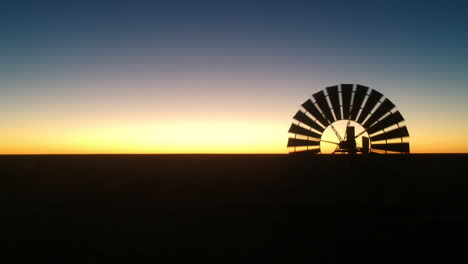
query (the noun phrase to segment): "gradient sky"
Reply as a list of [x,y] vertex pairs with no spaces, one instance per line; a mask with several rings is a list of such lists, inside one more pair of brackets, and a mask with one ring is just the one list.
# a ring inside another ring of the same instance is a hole
[[316,92],[328,86],[343,83],[359,83],[378,90],[395,103],[405,118],[411,137],[411,152],[468,152],[468,118],[468,1],[197,1],[177,1],[156,1],[23,1],[2,5],[0,12],[0,111],[0,154],[31,153],[286,153],[287,131],[300,104]]

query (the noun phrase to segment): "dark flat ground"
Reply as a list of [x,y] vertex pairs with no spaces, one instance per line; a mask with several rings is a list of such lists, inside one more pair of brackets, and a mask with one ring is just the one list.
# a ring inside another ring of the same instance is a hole
[[428,260],[450,261],[461,257],[464,263],[468,254],[468,155],[443,154],[439,155],[382,156],[348,158],[344,156],[291,157],[287,155],[76,155],[0,156],[1,239],[4,244],[0,261],[4,263],[20,262],[89,263],[117,262],[136,263],[148,258],[153,263],[164,260],[216,260],[221,263],[230,262],[270,262],[274,260],[290,263],[319,261],[319,263],[334,262],[346,263],[352,260],[376,263],[422,262]]

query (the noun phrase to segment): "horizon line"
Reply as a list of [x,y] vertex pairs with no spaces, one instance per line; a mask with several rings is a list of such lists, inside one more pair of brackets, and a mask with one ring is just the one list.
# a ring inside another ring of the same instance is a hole
[[[11,154],[5,153],[0,153],[0,156],[42,156],[65,155],[289,155],[294,153],[15,153]],[[374,155],[389,155],[393,156],[402,155],[425,155],[429,154],[433,155],[434,154],[438,155],[451,154],[463,154],[468,155],[468,152],[419,152],[417,153],[412,153],[402,154],[398,153],[384,154],[379,153]],[[317,156],[336,155],[347,155],[345,154],[316,154]],[[361,156],[360,154],[356,156]]]

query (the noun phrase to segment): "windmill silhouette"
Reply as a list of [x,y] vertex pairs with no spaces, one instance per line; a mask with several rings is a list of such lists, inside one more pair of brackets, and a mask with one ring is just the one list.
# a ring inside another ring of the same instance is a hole
[[[381,93],[362,85],[342,84],[328,87],[316,93],[301,105],[301,109],[293,117],[294,121],[289,128],[289,136],[287,146],[291,153],[301,152],[312,153],[326,153],[327,145],[333,146],[329,154],[342,153],[354,154],[383,153],[387,154],[394,153],[409,153],[410,149],[408,140],[409,134],[407,127],[403,124],[404,118],[392,102]],[[325,137],[326,131],[332,131],[333,137]],[[342,129],[341,133],[337,127],[338,123]]]

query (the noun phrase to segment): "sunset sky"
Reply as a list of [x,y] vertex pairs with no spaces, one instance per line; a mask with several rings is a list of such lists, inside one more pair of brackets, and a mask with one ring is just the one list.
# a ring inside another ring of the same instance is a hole
[[468,1],[178,1],[156,1],[21,1],[1,6],[0,15],[0,154],[94,153],[287,153],[286,145],[292,117],[306,99],[327,86],[344,83],[357,83],[376,89],[393,101],[406,120],[410,135],[411,152],[468,152]]

